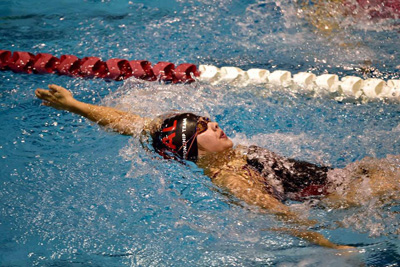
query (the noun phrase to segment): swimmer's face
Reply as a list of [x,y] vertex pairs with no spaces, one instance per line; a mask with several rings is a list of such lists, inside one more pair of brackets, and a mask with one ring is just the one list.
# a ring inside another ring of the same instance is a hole
[[210,152],[221,152],[225,150],[233,147],[233,143],[225,134],[219,126],[218,123],[209,121],[207,124],[207,130],[197,135],[198,155],[201,156],[206,154]]

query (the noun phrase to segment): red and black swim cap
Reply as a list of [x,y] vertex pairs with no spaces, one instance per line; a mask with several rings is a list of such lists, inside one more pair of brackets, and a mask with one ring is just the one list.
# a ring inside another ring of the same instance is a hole
[[198,150],[196,132],[197,123],[200,117],[191,113],[181,113],[183,114],[174,115],[164,120],[160,129],[152,134],[153,146],[157,152],[167,157],[168,152],[172,153],[182,159],[195,161],[198,156]]

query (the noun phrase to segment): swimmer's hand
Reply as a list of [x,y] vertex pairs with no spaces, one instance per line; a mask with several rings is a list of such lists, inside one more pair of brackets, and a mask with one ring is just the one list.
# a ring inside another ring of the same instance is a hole
[[297,237],[301,238],[315,244],[325,247],[335,249],[354,251],[356,250],[356,248],[351,246],[343,245],[339,245],[334,243],[330,241],[321,234],[316,232],[306,230],[287,228],[283,227],[279,227],[277,228],[271,228],[268,230],[283,232],[285,232]]
[[35,95],[40,99],[43,100],[43,105],[45,106],[49,106],[59,110],[64,110],[71,111],[78,101],[74,99],[71,92],[64,88],[60,86],[52,84],[48,85],[49,90],[44,89],[40,89],[40,88],[35,91]]

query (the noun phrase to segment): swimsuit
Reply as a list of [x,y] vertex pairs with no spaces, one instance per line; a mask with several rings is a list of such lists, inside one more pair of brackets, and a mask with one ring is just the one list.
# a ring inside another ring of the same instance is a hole
[[245,153],[247,160],[247,165],[259,172],[264,179],[265,186],[266,190],[278,199],[282,201],[290,199],[291,200],[302,200],[314,197],[322,196],[327,194],[328,186],[328,171],[332,169],[325,166],[320,166],[310,163],[282,157],[266,149],[255,146],[250,146]]

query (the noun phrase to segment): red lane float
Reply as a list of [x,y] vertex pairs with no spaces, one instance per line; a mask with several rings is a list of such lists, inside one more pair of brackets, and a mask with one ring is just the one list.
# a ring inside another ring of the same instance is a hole
[[394,19],[400,17],[400,1],[398,0],[357,0],[357,2],[363,10],[365,10],[371,17],[372,18],[378,18],[385,19],[390,18]]
[[344,7],[346,7],[349,11],[355,15],[362,16],[367,16],[371,19],[400,19],[400,0],[355,0],[357,1],[351,0],[343,0]]
[[9,61],[8,66],[12,71],[17,73],[19,72],[28,73],[32,73],[32,67],[34,63],[35,56],[32,54],[28,52],[20,52],[16,52],[15,51]]
[[105,62],[101,61],[101,59],[97,57],[86,57],[82,59],[80,69],[80,76],[88,78],[94,78],[96,77],[101,78],[105,78],[107,71]]
[[132,71],[132,75],[136,78],[150,81],[154,81],[157,79],[155,75],[154,74],[153,70],[149,61],[141,60],[131,60],[133,61],[129,61]]
[[193,77],[199,77],[200,75],[201,74],[197,71],[197,67],[194,64],[184,63],[180,65],[175,69],[175,76],[177,79],[178,80],[185,83],[191,83],[195,81]]
[[182,64],[175,68],[175,64],[168,62],[160,62],[152,67],[150,62],[145,60],[133,60],[129,61],[124,59],[115,58],[104,61],[97,57],[85,57],[81,59],[73,55],[63,55],[59,58],[47,53],[41,53],[34,55],[28,52],[15,51],[14,53],[7,50],[0,50],[0,70],[11,70],[17,73],[30,73],[41,74],[56,73],[60,75],[74,76],[88,78],[102,78],[108,80],[114,80],[118,81],[126,79],[133,76],[136,78],[151,81],[159,81],[177,83],[191,83],[195,81],[194,77],[199,77],[200,74],[197,69],[196,65],[186,63]]
[[50,54],[45,53],[41,53],[36,55],[34,60],[33,69],[34,73],[42,74],[49,73],[55,73],[56,69],[60,62],[60,60],[52,55]]
[[108,70],[104,78],[106,79],[115,80],[119,81],[130,77],[132,76],[132,71],[131,66],[130,66],[128,61],[123,59],[110,59],[105,62],[106,63],[106,67]]
[[175,65],[173,63],[167,62],[158,62],[153,68],[154,75],[160,80],[170,82],[176,82],[176,78],[174,74]]
[[5,70],[9,68],[9,66],[8,68],[9,63],[12,53],[9,51],[4,50],[0,50],[0,70]]
[[61,75],[74,76],[78,76],[80,68],[81,60],[77,57],[73,55],[62,55],[60,59],[60,63],[56,68],[57,72]]

